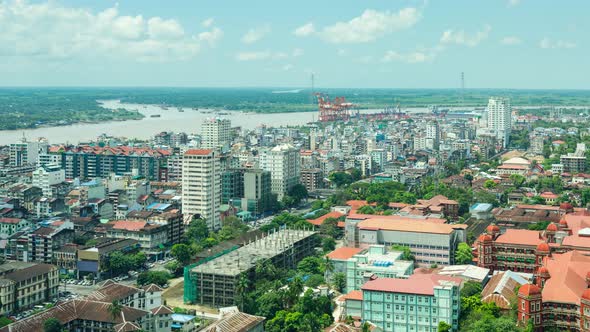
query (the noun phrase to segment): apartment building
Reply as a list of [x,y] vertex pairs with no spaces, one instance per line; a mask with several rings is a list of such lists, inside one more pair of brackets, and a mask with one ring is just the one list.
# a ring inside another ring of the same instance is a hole
[[0,234],[2,234],[6,237],[8,237],[19,231],[21,228],[29,227],[33,224],[31,222],[25,219],[17,218],[0,218]]
[[460,278],[450,277],[433,274],[417,274],[405,279],[378,278],[367,282],[362,287],[362,321],[369,321],[379,327],[385,332],[401,331],[436,332],[439,322],[443,321],[451,325],[453,331],[458,331],[458,321],[460,313],[460,290],[462,282]]
[[201,127],[201,146],[203,149],[224,150],[228,149],[231,142],[231,122],[229,119],[211,118],[202,122]]
[[62,226],[56,228],[44,226],[38,228],[28,234],[28,261],[44,263],[53,263],[54,255],[53,256],[54,251],[69,243],[72,243],[74,239],[74,233],[73,225],[71,225],[71,229],[67,224],[62,224]]
[[269,150],[265,150],[260,152],[259,160],[261,168],[271,173],[271,187],[272,193],[277,195],[279,200],[294,186],[300,182],[300,159],[299,152],[296,148],[289,144],[281,144]]
[[111,238],[122,239],[129,239],[137,241],[142,249],[149,255],[156,255],[160,254],[160,250],[168,241],[168,230],[165,225],[150,223],[144,220],[118,220],[109,222],[106,226],[107,228],[107,236]]
[[129,254],[137,251],[140,249],[140,245],[137,240],[129,239],[108,239],[108,240],[91,247],[79,248],[77,251],[77,272],[79,278],[92,273],[96,278],[101,279],[104,277],[110,277],[107,261],[110,254],[114,252],[120,252],[125,254]]
[[195,216],[205,219],[209,228],[215,230],[221,228],[221,223],[219,211],[221,203],[221,164],[216,152],[214,150],[200,149],[192,149],[186,151],[183,157],[182,178],[182,211],[185,216]]
[[0,311],[2,314],[13,313],[26,309],[38,304],[49,301],[58,294],[59,280],[59,271],[56,266],[48,264],[41,264],[22,262],[13,262],[0,265]]

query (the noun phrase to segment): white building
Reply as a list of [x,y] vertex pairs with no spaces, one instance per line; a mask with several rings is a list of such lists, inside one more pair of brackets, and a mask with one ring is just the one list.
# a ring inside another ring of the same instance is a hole
[[204,120],[201,126],[201,137],[202,135],[201,147],[205,149],[228,149],[231,142],[231,121],[227,119],[213,118]]
[[32,173],[32,182],[33,186],[41,188],[43,192],[43,197],[52,197],[52,186],[61,183],[65,181],[65,170],[59,166],[54,164],[47,164],[46,166],[40,167]]
[[39,154],[47,154],[48,144],[46,141],[29,142],[28,143],[24,137],[21,142],[14,143],[10,144],[9,149],[9,158],[10,166],[22,166],[30,164],[36,164],[38,160]]
[[263,151],[260,154],[260,167],[265,170],[271,172],[271,183],[272,193],[277,195],[279,200],[294,186],[299,183],[300,175],[300,159],[299,152],[296,148],[289,144],[281,144],[269,150]]
[[221,224],[219,211],[221,200],[221,165],[215,151],[208,149],[191,149],[184,152],[182,167],[182,209],[185,216],[195,215],[205,219],[210,229],[216,230],[220,228]]
[[509,98],[495,97],[491,97],[489,100],[487,110],[487,126],[490,132],[494,134],[498,139],[502,139],[505,147],[508,145],[508,141],[511,129],[511,112],[512,110]]

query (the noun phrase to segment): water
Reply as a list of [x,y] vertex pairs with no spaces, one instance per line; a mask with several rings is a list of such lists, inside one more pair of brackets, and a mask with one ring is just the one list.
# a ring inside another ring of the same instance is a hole
[[[24,135],[29,140],[34,140],[38,138],[46,138],[51,144],[68,143],[74,144],[94,140],[103,133],[110,136],[144,139],[148,139],[160,132],[165,131],[195,133],[199,133],[201,124],[206,119],[217,116],[231,120],[232,126],[240,126],[244,129],[253,129],[261,125],[277,127],[291,125],[302,125],[317,120],[318,112],[268,113],[246,113],[234,111],[203,109],[195,110],[191,108],[182,108],[182,113],[179,108],[171,107],[164,109],[159,105],[151,105],[122,103],[118,100],[99,101],[105,109],[118,109],[137,110],[146,116],[140,120],[117,121],[89,124],[76,124],[64,126],[4,131],[0,131],[0,145],[6,145],[19,141]],[[362,113],[373,113],[383,111],[378,109],[376,110],[363,110]],[[160,117],[151,117],[151,115],[160,115]]]
[[[103,107],[110,109],[123,108],[129,110],[136,110],[147,116],[143,119],[139,120],[105,122],[93,124],[76,124],[64,126],[4,131],[0,131],[0,145],[6,145],[20,140],[24,134],[29,141],[42,137],[48,139],[50,143],[70,143],[74,144],[94,140],[103,133],[112,136],[144,139],[148,139],[158,133],[164,131],[199,133],[201,124],[205,119],[217,116],[230,119],[233,126],[240,126],[245,129],[253,129],[261,125],[275,126],[302,125],[317,119],[317,112],[276,113],[247,113],[227,111],[220,111],[224,115],[217,115],[215,111],[202,109],[198,111],[190,108],[184,108],[182,113],[175,106],[164,109],[158,105],[125,104],[117,100],[101,101]],[[154,118],[149,116],[157,114],[161,116]]]

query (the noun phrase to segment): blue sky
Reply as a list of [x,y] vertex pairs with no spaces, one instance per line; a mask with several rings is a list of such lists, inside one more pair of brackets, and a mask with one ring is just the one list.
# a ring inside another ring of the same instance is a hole
[[460,86],[460,73],[464,71],[466,88],[590,89],[588,51],[590,23],[587,19],[590,1],[509,0],[485,1],[461,0],[318,1],[128,0],[56,0],[50,1],[0,0],[0,86],[273,86],[296,87],[309,86],[311,73],[315,74],[317,87],[454,88]]

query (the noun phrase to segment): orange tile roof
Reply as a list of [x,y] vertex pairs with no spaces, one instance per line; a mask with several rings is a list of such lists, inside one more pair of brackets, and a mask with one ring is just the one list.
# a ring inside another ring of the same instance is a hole
[[347,247],[340,247],[331,252],[326,255],[329,259],[340,260],[346,260],[352,257],[362,251],[363,249],[359,248]]
[[336,219],[341,217],[345,215],[341,213],[336,211],[333,211],[326,214],[315,219],[310,220],[306,220],[310,223],[316,226],[320,226],[326,219],[331,218],[336,218]]
[[362,301],[363,299],[363,294],[361,290],[354,290],[344,295],[339,299],[344,300],[351,300]]
[[373,230],[385,230],[406,232],[423,233],[450,234],[453,232],[453,226],[448,224],[444,224],[430,221],[430,219],[417,219],[398,216],[386,216],[386,218],[380,216],[360,221],[357,225],[358,229]]
[[376,291],[426,295],[433,295],[435,286],[439,285],[444,281],[452,282],[460,286],[463,280],[460,278],[434,274],[415,274],[406,279],[382,278],[371,280],[364,284],[361,288],[364,291]]
[[536,248],[536,246],[544,241],[541,237],[540,232],[532,230],[512,229],[507,229],[505,233],[499,236],[495,241],[497,243],[511,244],[515,244],[533,246]]
[[114,226],[111,228],[116,229],[118,229],[132,231],[138,231],[144,228],[148,224],[146,223],[148,222],[144,221],[124,220],[120,220],[118,221],[114,221],[110,223]]
[[542,294],[543,302],[550,302],[571,303],[580,304],[580,298],[582,294],[587,288],[586,280],[585,280],[587,272],[590,271],[590,257],[585,255],[578,251],[574,250],[563,254],[555,254],[545,259],[544,265],[549,271],[551,278],[547,280],[543,289]]
[[190,149],[185,152],[185,155],[201,155],[203,156],[211,154],[214,151],[210,149]]

